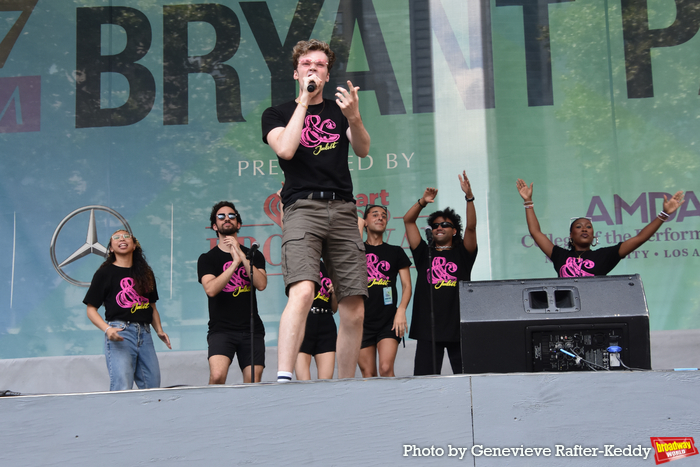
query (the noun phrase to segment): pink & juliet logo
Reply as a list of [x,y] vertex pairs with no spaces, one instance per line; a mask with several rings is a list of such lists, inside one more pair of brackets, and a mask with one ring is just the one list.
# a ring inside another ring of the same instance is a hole
[[446,286],[456,287],[457,283],[457,278],[449,273],[455,273],[458,268],[456,264],[448,261],[442,257],[434,257],[432,268],[427,269],[427,274],[431,279],[429,283],[433,284],[436,289]]
[[584,268],[590,270],[595,266],[595,262],[589,259],[569,257],[560,269],[560,277],[586,277],[593,276],[595,275],[583,269]]
[[323,273],[319,273],[321,280],[321,287],[319,291],[314,300],[320,299],[326,302],[330,301],[330,296],[331,292],[330,291],[332,283],[331,279],[327,277],[323,277]]
[[116,299],[117,304],[122,308],[131,308],[131,313],[135,313],[138,309],[145,309],[149,307],[149,301],[138,294],[134,287],[134,280],[130,277],[125,277],[120,282],[120,286],[122,290],[117,294]]
[[306,147],[312,148],[324,143],[329,150],[328,143],[334,143],[340,139],[340,135],[328,132],[327,130],[332,130],[336,128],[336,124],[332,120],[327,119],[322,122],[319,115],[308,115],[305,120],[305,125],[302,131],[300,143]]
[[[249,277],[246,272],[244,266],[239,266],[234,272],[228,284],[223,289],[224,292],[233,292],[234,298],[243,292],[250,292],[251,290]],[[233,262],[229,261],[224,264],[223,268],[224,272]]]
[[389,284],[389,277],[381,272],[380,269],[384,271],[389,271],[390,265],[386,260],[379,261],[379,258],[373,253],[366,254],[368,275],[368,287],[372,287],[374,285],[380,285],[384,286]]

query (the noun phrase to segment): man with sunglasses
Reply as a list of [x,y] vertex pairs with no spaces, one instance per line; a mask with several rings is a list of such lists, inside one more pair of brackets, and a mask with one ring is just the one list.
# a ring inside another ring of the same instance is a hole
[[357,216],[348,161],[350,144],[358,157],[367,157],[371,140],[360,117],[357,88],[348,80],[348,88],[336,87],[335,100],[323,98],[324,85],[328,82],[335,55],[326,43],[314,39],[297,43],[293,50],[293,76],[300,88],[296,100],[266,109],[262,117],[263,139],[276,153],[285,176],[281,197],[284,208],[284,221],[282,247],[282,265],[288,302],[280,320],[278,343],[278,382],[290,381],[303,336],[307,316],[319,284],[319,263],[322,256],[330,274],[339,303],[340,322],[337,345],[338,374],[341,379],[355,376],[362,335],[362,325],[367,288],[364,247],[357,228]]
[[[245,383],[251,382],[251,337],[254,343],[255,382],[261,381],[265,358],[264,327],[258,313],[255,289],[262,292],[267,286],[264,256],[258,251],[254,252],[252,261],[247,260],[249,249],[239,243],[237,235],[241,227],[241,218],[233,203],[222,201],[213,206],[210,216],[210,226],[218,235],[218,244],[208,252],[201,255],[198,261],[198,277],[208,297],[209,318],[207,339],[209,348],[208,356],[210,371],[209,384],[225,384],[230,364],[236,354]],[[255,336],[250,335],[250,320],[251,300],[253,300]],[[253,288],[250,279],[251,267],[253,274]]]
[[[433,365],[433,347],[436,352],[435,356],[436,372],[440,374],[445,348],[448,354],[453,374],[462,373],[462,363],[460,343],[460,309],[458,283],[463,280],[471,280],[471,272],[477,253],[476,222],[476,214],[472,189],[465,171],[458,176],[466,201],[466,226],[463,239],[461,219],[450,207],[433,213],[428,217],[428,225],[432,228],[433,244],[429,246],[421,237],[416,221],[422,209],[435,200],[438,190],[434,188],[426,188],[424,194],[408,211],[404,217],[406,233],[416,266],[417,273],[412,319],[409,337],[417,340],[416,353],[414,363],[414,375],[423,375],[434,374]],[[434,310],[435,330],[434,343],[432,338],[431,305]],[[432,264],[429,260],[429,247],[432,258]],[[431,297],[430,288],[432,288],[433,303],[431,304]]]

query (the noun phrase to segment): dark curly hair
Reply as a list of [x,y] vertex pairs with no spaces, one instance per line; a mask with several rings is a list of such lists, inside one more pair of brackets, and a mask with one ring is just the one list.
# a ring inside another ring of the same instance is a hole
[[[143,296],[155,289],[155,277],[152,269],[146,259],[139,241],[130,233],[135,246],[132,256],[132,260],[131,275],[134,280],[136,292]],[[111,248],[111,243],[112,239],[110,235],[108,255],[105,261],[100,267],[101,268],[114,263],[116,260],[116,256],[114,252]],[[112,236],[118,232],[125,232],[129,233],[125,230],[119,229],[112,234]]]
[[228,201],[220,201],[212,207],[210,215],[210,227],[214,227],[216,223],[218,210],[225,206],[229,207],[235,211],[239,225],[242,225],[241,217],[239,212],[236,208],[234,204]]
[[445,219],[450,221],[455,226],[456,232],[456,237],[459,243],[462,241],[462,227],[461,216],[456,213],[456,211],[448,207],[445,209],[433,212],[428,218],[427,225],[432,225],[439,216]]
[[315,39],[311,39],[308,41],[300,41],[294,46],[292,58],[294,71],[298,68],[298,62],[300,57],[311,51],[321,51],[325,53],[328,58],[328,72],[331,70],[336,58],[334,52],[332,51],[327,43]]

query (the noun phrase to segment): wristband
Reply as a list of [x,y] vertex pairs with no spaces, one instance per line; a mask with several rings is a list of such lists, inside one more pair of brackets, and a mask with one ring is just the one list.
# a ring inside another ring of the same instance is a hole
[[107,326],[109,327],[105,328],[104,333],[106,334],[108,329],[112,328],[113,327],[109,325]]
[[425,208],[427,206],[427,202],[425,206],[420,203],[421,199],[420,197],[417,202],[421,208]]
[[534,209],[534,204],[526,204],[528,205],[524,205],[525,209]]
[[670,216],[662,210],[658,213],[657,218],[663,222],[666,222],[669,218]]
[[465,200],[468,202],[473,202],[475,199],[475,197],[469,198],[465,195]]

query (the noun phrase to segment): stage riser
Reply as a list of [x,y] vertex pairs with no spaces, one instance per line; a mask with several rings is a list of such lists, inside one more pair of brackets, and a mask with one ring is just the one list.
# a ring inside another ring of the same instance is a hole
[[[0,398],[1,434],[0,466],[60,466],[80,467],[148,465],[152,466],[313,465],[327,466],[426,465],[456,464],[474,466],[640,466],[641,459],[633,457],[555,457],[556,445],[603,448],[608,445],[650,448],[650,436],[696,436],[700,428],[699,372],[573,373],[525,374],[351,380],[322,382],[169,389],[107,393]],[[553,449],[550,457],[475,457],[469,452],[474,444],[489,447],[537,447]],[[442,458],[404,456],[405,445],[446,450]],[[469,450],[462,460],[447,455],[449,445]],[[686,465],[697,465],[697,457],[681,461]]]

